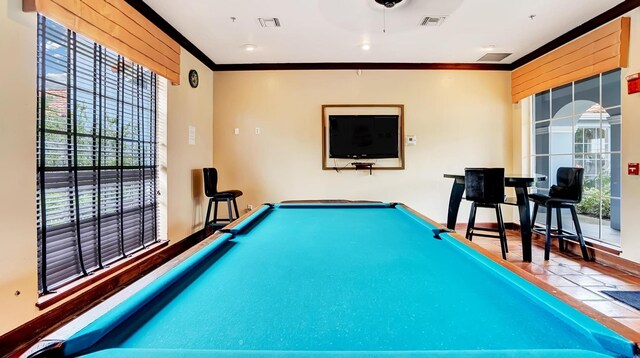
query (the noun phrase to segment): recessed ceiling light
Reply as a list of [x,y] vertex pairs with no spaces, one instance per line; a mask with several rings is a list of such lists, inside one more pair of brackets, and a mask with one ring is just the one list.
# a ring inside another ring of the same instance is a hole
[[256,45],[250,44],[247,44],[243,45],[244,50],[248,52],[252,52],[256,50]]
[[371,48],[370,44],[366,43],[361,45],[361,49],[366,51],[370,49]]

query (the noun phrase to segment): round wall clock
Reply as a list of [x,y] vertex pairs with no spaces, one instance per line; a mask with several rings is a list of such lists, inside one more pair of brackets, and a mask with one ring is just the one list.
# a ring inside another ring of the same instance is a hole
[[189,71],[189,75],[188,76],[189,82],[192,88],[196,88],[198,86],[199,80],[198,74],[196,70],[194,69],[193,69]]

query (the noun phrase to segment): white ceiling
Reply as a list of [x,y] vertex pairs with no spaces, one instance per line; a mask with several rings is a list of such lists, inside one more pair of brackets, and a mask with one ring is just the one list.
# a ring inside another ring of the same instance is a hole
[[[372,0],[145,0],[146,3],[217,64],[351,62],[462,63],[473,63],[487,52],[507,52],[513,54],[499,63],[511,63],[566,32],[622,2],[622,0],[405,0],[394,8],[385,10]],[[448,15],[441,27],[418,27],[424,16],[435,16]],[[258,21],[259,17],[277,17],[281,23],[281,28],[262,28]],[[256,45],[255,51],[249,52],[244,49],[245,44]],[[361,48],[363,43],[369,43],[371,47],[367,52]],[[490,45],[496,46],[490,51],[482,48]],[[386,21],[386,32],[382,32]],[[529,15],[536,15],[532,21]]]

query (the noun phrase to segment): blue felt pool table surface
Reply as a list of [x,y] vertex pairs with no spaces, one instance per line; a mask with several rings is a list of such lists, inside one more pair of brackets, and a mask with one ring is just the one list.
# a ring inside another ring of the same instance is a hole
[[446,354],[504,356],[564,356],[633,355],[634,344],[447,234],[434,239],[433,226],[402,206],[388,205],[266,205],[230,233],[225,234],[122,304],[70,338],[65,344],[65,353],[113,356],[194,356],[216,354],[220,356],[364,356],[377,355],[412,356]]

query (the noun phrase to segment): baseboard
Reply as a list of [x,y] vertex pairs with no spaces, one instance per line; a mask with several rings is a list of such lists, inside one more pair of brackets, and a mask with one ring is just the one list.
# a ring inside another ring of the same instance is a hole
[[125,267],[83,290],[79,294],[65,302],[45,312],[16,328],[0,336],[0,356],[17,356],[39,340],[106,299],[190,248],[200,242],[207,236],[205,230],[202,229],[146,258]]

